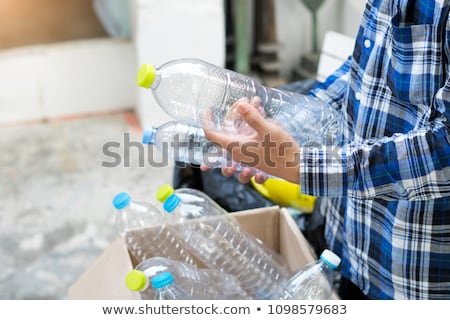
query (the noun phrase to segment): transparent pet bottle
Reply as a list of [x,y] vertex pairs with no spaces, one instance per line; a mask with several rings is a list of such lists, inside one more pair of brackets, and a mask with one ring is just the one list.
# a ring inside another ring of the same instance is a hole
[[139,86],[150,89],[159,105],[174,119],[206,128],[241,134],[248,132],[252,132],[236,111],[235,107],[238,100],[244,99],[252,103],[266,119],[270,119],[285,129],[300,144],[339,145],[342,141],[343,122],[341,114],[321,100],[311,96],[290,92],[264,86],[249,76],[234,72],[198,59],[178,59],[166,63],[159,67],[148,64],[142,65],[137,76],[137,82]]
[[[230,220],[230,224],[235,225],[239,225],[239,222],[222,207],[209,196],[206,193],[196,189],[190,188],[180,188],[174,189],[170,184],[164,184],[157,190],[156,199],[162,203],[170,196],[175,193],[183,201],[182,214],[185,219],[192,219],[204,217],[206,216],[223,215],[225,219]],[[267,246],[263,241],[252,234],[245,231],[239,228],[240,232],[244,234],[247,239],[264,250],[266,255],[277,262],[276,263],[281,270],[287,270],[287,264],[284,258],[277,252],[273,249]],[[204,211],[208,209],[208,213]]]
[[165,271],[158,274],[151,278],[151,284],[155,291],[154,300],[192,300],[192,296],[177,284],[175,283],[171,272]]
[[150,283],[151,278],[161,272],[170,271],[178,284],[195,299],[206,300],[230,300],[235,299],[244,300],[251,299],[241,287],[239,282],[235,278],[228,274],[221,272],[220,273],[216,270],[198,268],[190,264],[162,257],[153,257],[139,263],[135,268],[126,275],[126,285],[131,290],[139,292],[142,299],[149,300],[154,298],[154,291]]
[[[172,194],[165,200],[163,207],[170,217],[169,222],[185,242],[187,247],[209,268],[223,271],[235,277],[241,284],[243,289],[254,299],[267,299],[282,288],[287,276],[287,270],[274,259],[252,238],[241,232],[240,227],[236,220],[229,219],[229,215],[214,214],[214,208],[209,206],[208,202],[196,205],[190,204],[186,207],[178,195]],[[185,219],[190,214],[201,217],[193,219]]]
[[339,265],[341,260],[335,253],[327,249],[326,249],[320,254],[320,259],[313,263],[305,266],[296,271],[285,283],[285,289],[282,295],[272,297],[273,299],[292,300],[326,300],[332,298],[334,281],[334,272]]
[[160,153],[175,161],[197,165],[204,164],[211,168],[228,167],[234,167],[239,171],[245,167],[251,170],[253,174],[259,173],[267,177],[270,177],[266,173],[239,163],[233,161],[229,153],[219,146],[209,141],[204,134],[203,128],[176,121],[171,121],[165,123],[158,127],[149,126],[143,129],[142,144],[154,145]]
[[176,233],[167,225],[166,215],[150,203],[139,201],[133,201],[128,193],[123,192],[116,195],[113,199],[113,205],[116,210],[116,215],[115,224],[117,231],[125,240],[129,251],[139,262],[154,256],[162,256],[186,262],[194,265],[194,260],[192,255],[184,246],[182,241],[176,237]]

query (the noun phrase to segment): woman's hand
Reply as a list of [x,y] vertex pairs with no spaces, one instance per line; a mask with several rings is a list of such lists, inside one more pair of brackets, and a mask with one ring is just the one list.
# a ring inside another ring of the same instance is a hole
[[[270,175],[279,177],[295,183],[299,183],[299,154],[300,148],[292,137],[283,129],[274,123],[264,119],[259,110],[243,100],[236,103],[236,109],[242,118],[255,132],[248,135],[240,135],[236,134],[219,132],[211,130],[204,130],[206,136],[210,141],[219,145],[228,151],[234,161],[253,167]],[[249,182],[254,172],[249,168],[243,168],[239,174],[238,178],[240,182],[245,183]],[[221,169],[224,176],[231,176],[236,172],[236,168],[232,167],[226,167]],[[255,178],[258,183],[264,182],[265,176],[257,172]],[[202,165],[201,170],[207,170],[208,166]]]

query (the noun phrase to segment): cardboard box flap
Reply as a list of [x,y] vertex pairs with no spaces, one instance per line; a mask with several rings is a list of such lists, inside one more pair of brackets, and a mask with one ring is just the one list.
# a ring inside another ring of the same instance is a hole
[[317,258],[312,248],[297,226],[295,222],[291,217],[289,211],[285,208],[281,208],[281,214],[284,218],[280,220],[280,252],[282,256],[289,257],[287,261],[289,269],[293,272],[297,270],[304,265],[316,261]]
[[[132,268],[132,264],[125,244],[122,240],[118,238],[108,246],[105,250],[97,259],[77,281],[74,285],[70,287],[68,293],[69,299],[73,299],[84,300],[88,299],[97,300],[109,299],[114,300],[120,300],[139,299],[138,293],[132,291],[127,288],[125,284],[125,278],[127,274]],[[121,283],[124,285],[117,285]]]
[[[242,230],[245,230],[260,239],[269,248],[279,252],[280,248],[280,234],[279,230],[280,220],[280,214],[279,216],[280,209],[277,205],[272,207],[252,209],[236,212],[232,215],[238,219]],[[263,212],[264,219],[259,217]]]

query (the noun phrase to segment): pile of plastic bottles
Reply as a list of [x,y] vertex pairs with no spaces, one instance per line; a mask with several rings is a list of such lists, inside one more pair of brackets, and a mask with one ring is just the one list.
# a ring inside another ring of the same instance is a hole
[[[129,251],[139,263],[126,277],[126,284],[129,289],[140,292],[141,299],[277,299],[329,299],[333,291],[333,275],[340,262],[339,256],[326,249],[317,262],[290,273],[280,255],[269,248],[257,238],[241,229],[239,222],[204,193],[195,189],[183,188],[175,190],[168,185],[164,185],[159,190],[156,197],[163,203],[160,209],[147,202],[135,201],[126,193],[118,193],[113,200],[113,204],[116,209],[116,226],[120,235],[125,241]],[[198,268],[199,263],[207,268]]]
[[[333,273],[340,263],[340,258],[326,249],[317,261],[291,273],[287,268],[281,256],[266,246],[258,239],[242,230],[237,220],[201,191],[186,188],[174,190],[166,185],[158,191],[157,198],[162,204],[160,210],[149,203],[133,200],[128,193],[120,193],[112,200],[116,211],[116,223],[118,231],[125,241],[130,253],[139,264],[125,277],[128,289],[140,292],[142,299],[329,299],[333,291]],[[150,88],[159,105],[176,120],[157,127],[146,128],[142,143],[151,144],[161,151],[167,150],[168,156],[174,160],[194,164],[206,164],[211,167],[236,166],[239,170],[243,166],[232,161],[227,152],[206,139],[203,129],[221,130],[228,133],[246,135],[255,133],[236,112],[237,102],[244,98],[266,118],[280,125],[301,145],[340,145],[343,130],[340,115],[327,104],[315,98],[263,86],[247,76],[195,59],[181,59],[166,63],[159,68],[146,64],[138,71],[137,82],[141,87]]]

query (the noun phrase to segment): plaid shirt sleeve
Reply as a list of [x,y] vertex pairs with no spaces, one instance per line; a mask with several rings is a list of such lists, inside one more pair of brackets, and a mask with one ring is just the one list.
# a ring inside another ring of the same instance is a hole
[[302,193],[320,196],[334,197],[339,196],[350,196],[356,198],[373,198],[417,200],[428,200],[446,196],[450,196],[450,140],[447,128],[441,125],[437,125],[427,130],[412,131],[406,134],[399,134],[392,137],[365,143],[360,145],[350,144],[337,148],[332,148],[324,146],[319,148],[302,148],[300,155],[300,182]]
[[[364,53],[364,37],[360,34],[356,41],[355,51],[361,54],[356,62],[349,60],[331,76],[312,90],[311,94],[323,100],[343,112],[350,128],[346,134],[347,144],[339,147],[302,147],[300,154],[300,183],[302,193],[319,196],[336,197],[347,196],[363,199],[382,199],[427,200],[450,196],[450,75],[447,63],[443,74],[424,74],[423,70],[440,70],[420,67],[435,62],[435,56],[426,54],[437,52],[440,45],[433,37],[426,45],[422,42],[414,43],[414,38],[405,34],[397,40],[399,48],[403,50],[404,60],[398,61],[387,80],[373,78],[369,84],[362,84],[355,70],[359,68],[369,68],[369,62],[381,65],[382,53],[386,44],[371,48],[371,52]],[[436,90],[429,101],[416,103],[407,99],[425,99],[428,95],[424,88],[438,82],[439,76],[444,85]],[[362,101],[355,101],[353,87],[365,85]],[[405,121],[398,114],[407,102],[412,120]],[[390,85],[390,81],[398,81],[390,87],[393,95],[379,94],[382,86]],[[446,62],[450,59],[449,39],[446,38],[444,52]],[[384,128],[385,133],[378,137],[373,137],[374,128]],[[402,96],[403,102],[393,105],[392,100]],[[414,66],[401,64],[408,59],[415,62]],[[427,110],[428,120],[420,112]],[[447,20],[447,35],[450,34],[449,24]],[[353,109],[348,107],[348,103],[353,104]],[[373,132],[367,133],[370,125]],[[402,83],[398,79],[406,79]],[[424,55],[421,50],[427,50]],[[397,74],[398,69],[403,73]]]

